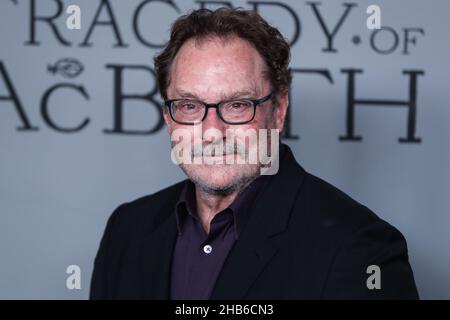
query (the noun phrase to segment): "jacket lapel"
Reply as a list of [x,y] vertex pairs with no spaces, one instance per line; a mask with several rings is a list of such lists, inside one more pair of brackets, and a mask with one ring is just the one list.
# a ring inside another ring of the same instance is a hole
[[143,244],[142,260],[141,264],[142,268],[141,272],[143,299],[149,299],[164,300],[169,299],[169,291],[172,256],[177,236],[177,231],[175,215],[175,205],[180,194],[183,181],[169,196],[162,208],[160,208],[158,214],[147,231]]
[[278,250],[274,236],[281,233],[286,229],[291,211],[296,199],[305,175],[304,169],[296,162],[290,149],[286,147],[286,153],[280,164],[280,171],[272,177],[267,186],[257,197],[250,213],[250,218],[236,243],[230,252],[224,264],[210,299],[243,299],[246,293],[268,262],[274,257]]

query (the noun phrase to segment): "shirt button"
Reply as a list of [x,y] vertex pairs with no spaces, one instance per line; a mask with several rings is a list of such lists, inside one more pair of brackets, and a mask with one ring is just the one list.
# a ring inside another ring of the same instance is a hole
[[210,245],[206,245],[203,247],[203,251],[207,254],[210,254],[212,251],[212,246]]

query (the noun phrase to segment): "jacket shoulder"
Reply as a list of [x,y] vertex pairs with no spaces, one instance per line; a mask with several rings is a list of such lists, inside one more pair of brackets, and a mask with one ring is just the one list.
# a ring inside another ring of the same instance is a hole
[[353,198],[346,193],[331,184],[312,174],[306,173],[305,181],[301,191],[298,203],[308,216],[308,220],[321,230],[334,237],[334,240],[344,239],[358,232],[358,231],[373,225],[378,225],[395,232],[399,231],[380,217],[370,209]]
[[[321,279],[322,283],[319,296],[328,299],[347,299],[351,298],[370,299],[417,299],[418,295],[409,261],[407,243],[401,232],[393,226],[379,217],[374,212],[331,184],[313,175],[307,173],[294,213],[294,230],[301,230],[297,233],[297,243],[308,243],[304,251],[310,260],[310,266],[306,273]],[[368,290],[367,283],[368,276],[367,269],[374,266],[378,267],[383,276],[383,290]],[[318,286],[314,283],[312,290]]]
[[309,211],[314,212],[314,218],[319,220],[323,226],[333,226],[342,230],[340,231],[351,233],[365,226],[375,223],[384,223],[389,225],[370,209],[353,198],[346,193],[329,183],[307,172],[301,196],[304,197],[304,203]]
[[[159,212],[166,206],[175,205],[182,188],[186,180],[180,182],[165,188],[155,193],[141,197],[129,202],[124,203],[117,207],[111,215],[109,219],[109,223],[114,225],[116,229],[118,228],[124,231],[138,230],[143,226],[148,226],[149,223],[153,223]],[[165,212],[162,216],[166,216],[170,212]]]

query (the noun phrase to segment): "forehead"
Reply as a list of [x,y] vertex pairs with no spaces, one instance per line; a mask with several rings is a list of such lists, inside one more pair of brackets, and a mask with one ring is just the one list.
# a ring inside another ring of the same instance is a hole
[[257,50],[246,40],[236,37],[220,38],[214,37],[203,39],[190,39],[181,47],[174,60],[172,66],[168,91],[174,93],[178,90],[193,92],[200,96],[201,95],[208,97],[219,95],[224,92],[235,91],[247,91],[252,90],[256,94],[260,94],[267,82],[264,76],[265,64],[263,59]]

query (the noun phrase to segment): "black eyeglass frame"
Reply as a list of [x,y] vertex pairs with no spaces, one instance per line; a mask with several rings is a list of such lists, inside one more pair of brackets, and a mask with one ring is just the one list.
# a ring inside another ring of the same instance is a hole
[[[164,100],[164,105],[168,107],[170,116],[173,121],[179,124],[189,125],[193,125],[201,123],[204,121],[208,113],[209,108],[215,108],[217,116],[221,119],[224,123],[234,125],[246,124],[252,121],[256,114],[256,107],[267,101],[271,100],[274,96],[273,90],[270,94],[264,97],[257,99],[241,98],[243,99],[233,99],[223,100],[217,103],[206,103],[200,100],[192,99],[178,99]],[[249,120],[238,122],[230,122],[225,120],[222,116],[219,110],[219,106],[224,103],[229,102],[235,101],[245,100],[252,102],[253,106],[253,117]],[[203,118],[199,121],[192,122],[187,122],[179,121],[174,118],[172,107],[174,102],[179,101],[185,101],[183,100],[196,102],[200,103],[204,105],[206,109]]]

